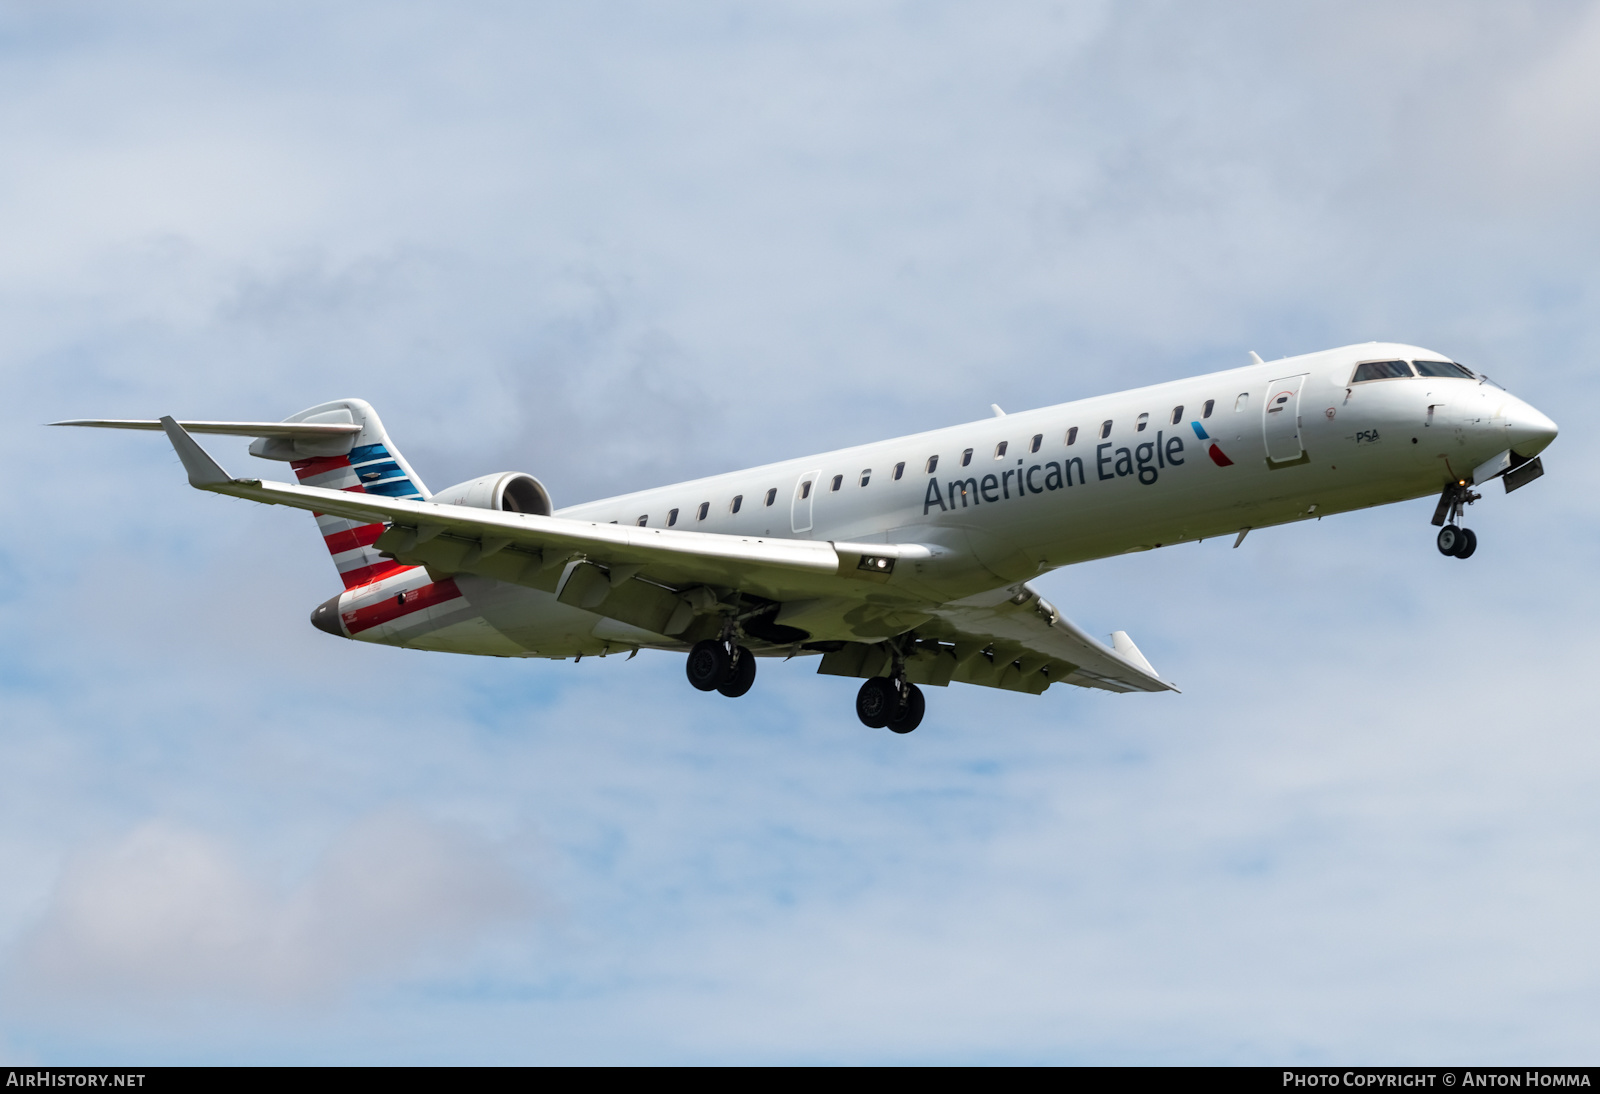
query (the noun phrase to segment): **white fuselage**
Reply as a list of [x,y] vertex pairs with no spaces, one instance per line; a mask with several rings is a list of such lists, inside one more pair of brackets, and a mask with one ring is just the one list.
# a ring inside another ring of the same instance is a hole
[[[1509,448],[1531,458],[1555,435],[1548,417],[1482,379],[1419,377],[1351,382],[1357,363],[1386,358],[1444,358],[1415,346],[1371,342],[978,421],[572,506],[557,512],[560,517],[714,533],[843,541],[931,544],[944,562],[905,576],[925,596],[952,600],[1072,563],[1430,495],[1453,482],[1471,482],[1474,469]],[[484,578],[463,577],[458,582],[473,611],[436,628],[377,629],[362,638],[413,647],[509,655],[561,656],[640,646],[674,647],[679,643],[559,603],[553,595]],[[367,596],[385,596],[427,578],[410,575],[379,583]]]

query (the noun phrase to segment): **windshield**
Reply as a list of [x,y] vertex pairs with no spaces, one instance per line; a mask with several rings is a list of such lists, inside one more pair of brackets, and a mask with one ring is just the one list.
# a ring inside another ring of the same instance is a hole
[[1477,379],[1471,371],[1460,365],[1450,361],[1416,360],[1414,363],[1419,374],[1426,377]]
[[1352,383],[1372,380],[1395,378],[1408,378],[1413,375],[1409,364],[1402,360],[1368,362],[1358,365],[1352,379]]

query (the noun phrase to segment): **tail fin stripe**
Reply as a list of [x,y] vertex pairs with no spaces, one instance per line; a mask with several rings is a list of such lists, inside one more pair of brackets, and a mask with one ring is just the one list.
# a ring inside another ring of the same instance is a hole
[[320,487],[328,489],[342,489],[348,485],[357,481],[349,468],[341,468],[318,475],[302,477],[300,481],[305,485]]
[[397,597],[386,597],[382,601],[343,613],[342,617],[347,631],[353,635],[418,611],[462,597],[453,579],[447,579],[406,591],[403,604]]
[[363,482],[375,481],[380,479],[405,478],[405,474],[396,463],[389,461],[363,465],[357,469],[357,477]]
[[340,574],[346,589],[370,583],[411,568],[391,560],[384,559],[376,563],[346,571]]
[[293,461],[291,465],[299,480],[303,482],[308,478],[350,466],[351,462],[348,455],[335,456]]
[[390,497],[416,497],[420,499],[421,495],[409,478],[401,478],[396,480],[372,482],[353,489],[362,489],[367,493]]
[[324,535],[329,552],[334,555],[372,545],[384,531],[385,525],[381,523],[375,523],[342,530]]

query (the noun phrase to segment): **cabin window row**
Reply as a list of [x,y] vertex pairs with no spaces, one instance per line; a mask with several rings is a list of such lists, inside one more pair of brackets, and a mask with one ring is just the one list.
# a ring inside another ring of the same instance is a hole
[[[1179,425],[1183,420],[1185,405],[1173,406],[1168,417],[1169,425]],[[1065,433],[1064,444],[1069,447],[1076,444],[1081,428],[1073,425]],[[1036,454],[1042,447],[1045,438],[1043,433],[1033,435],[1029,442],[1028,451]],[[1098,432],[1101,440],[1109,438],[1115,423],[1111,418],[1102,422]],[[992,457],[996,460],[1006,458],[1010,441],[999,441]],[[813,480],[807,479],[800,483],[799,500],[810,499]],[[1205,419],[1212,417],[1216,401],[1208,398],[1202,405],[1200,418]],[[833,475],[830,481],[830,492],[842,491],[845,476],[841,473]],[[936,454],[928,457],[925,464],[925,474],[936,473],[940,457]],[[695,511],[696,520],[703,521],[709,516],[710,502],[702,502]],[[1148,411],[1138,415],[1135,424],[1136,431],[1146,431],[1150,417]],[[859,472],[858,485],[863,488],[869,485],[873,473],[870,467]],[[891,478],[897,482],[903,478],[906,463],[902,461],[894,465]],[[775,504],[778,489],[770,488],[764,496],[763,505],[768,508]],[[961,454],[961,467],[971,465],[975,450],[967,447]],[[730,514],[741,512],[743,495],[733,497],[729,507]],[[668,512],[667,527],[674,527],[678,522],[680,510],[675,508]],[[1242,393],[1236,402],[1236,410],[1244,410],[1248,403],[1248,393]],[[642,527],[647,525],[649,516],[645,514],[638,517],[637,524]]]

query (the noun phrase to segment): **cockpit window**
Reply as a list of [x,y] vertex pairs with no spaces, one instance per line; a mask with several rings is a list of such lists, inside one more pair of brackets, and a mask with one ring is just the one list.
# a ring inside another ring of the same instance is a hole
[[1414,363],[1419,374],[1425,377],[1458,378],[1477,379],[1471,371],[1460,365],[1449,361],[1423,360],[1416,360]]
[[1408,378],[1413,375],[1409,364],[1402,360],[1391,360],[1361,363],[1356,369],[1352,378],[1352,383],[1393,378]]

